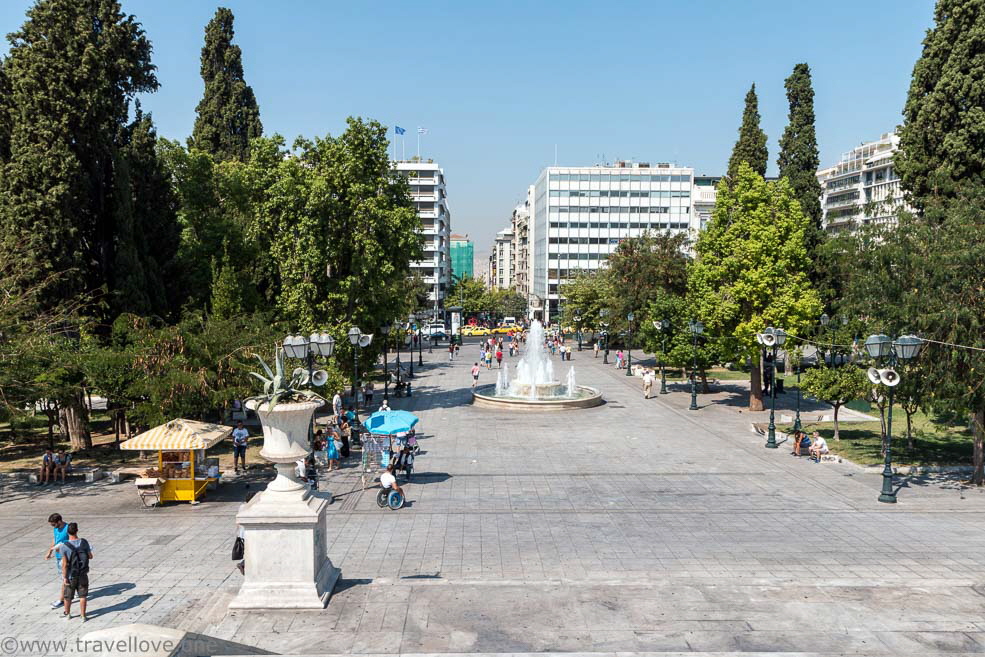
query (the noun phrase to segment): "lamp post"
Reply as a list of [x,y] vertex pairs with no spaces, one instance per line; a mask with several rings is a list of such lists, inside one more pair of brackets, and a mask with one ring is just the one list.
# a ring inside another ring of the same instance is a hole
[[599,312],[600,320],[599,324],[602,329],[601,333],[604,340],[603,364],[608,364],[609,346],[608,332],[607,330],[609,325],[606,319],[609,313],[608,309],[603,308]]
[[665,319],[653,320],[653,325],[661,334],[661,357],[660,361],[661,375],[661,381],[660,394],[668,394],[666,383],[664,358],[666,351],[666,335],[670,326],[669,320]]
[[692,335],[693,341],[693,363],[691,377],[691,402],[689,410],[698,410],[697,399],[696,381],[697,365],[697,344],[698,336],[702,334],[705,326],[699,321],[693,320],[689,322],[688,327]]
[[[825,328],[827,336],[830,342],[830,334],[827,330],[827,328],[830,323],[830,318],[827,313],[823,313],[819,319],[821,326]],[[828,359],[827,355],[823,355],[823,360],[825,365],[827,365]],[[833,356],[831,364],[833,367]]]
[[[400,350],[403,340],[402,336],[398,335],[395,340],[396,348],[396,392],[399,397],[399,390],[401,382],[401,367]],[[411,352],[411,366],[413,363],[413,355]]]
[[349,341],[353,348],[353,360],[354,366],[352,386],[353,407],[358,416],[358,395],[357,391],[358,375],[358,354],[360,349],[369,346],[372,340],[372,335],[368,335],[362,334],[361,330],[357,327],[353,326],[347,333]]
[[389,382],[387,357],[388,347],[388,337],[391,328],[389,324],[384,324],[379,327],[379,331],[383,337],[383,342],[384,346],[383,350],[384,364],[384,400],[388,401],[388,388]]
[[288,357],[306,361],[310,381],[313,374],[315,356],[319,355],[328,358],[334,353],[335,339],[330,334],[323,333],[313,333],[308,337],[298,335],[285,337],[283,344],[284,353]]
[[801,406],[801,391],[800,387],[802,364],[803,355],[801,350],[795,366],[797,371],[797,401],[795,421],[793,427],[795,431],[800,431],[802,427],[800,414]]
[[777,349],[785,343],[786,335],[784,329],[775,329],[772,327],[768,327],[761,333],[757,334],[757,342],[766,347],[772,347],[771,374],[771,405],[766,448],[775,449],[778,447],[776,440],[775,429],[775,417],[776,385],[775,377],[776,373],[776,365]]
[[628,322],[627,341],[627,353],[626,376],[632,376],[631,364],[632,360],[631,348],[632,342],[632,328],[635,315],[631,310],[626,317]]
[[581,317],[580,310],[576,309],[574,311],[574,317],[576,325],[577,336],[578,344],[578,351],[581,352],[582,350],[582,336]]
[[892,413],[895,386],[899,384],[899,376],[894,369],[898,361],[907,361],[917,357],[923,345],[923,340],[913,335],[902,335],[894,341],[884,334],[869,335],[865,342],[866,351],[877,363],[883,359],[888,360],[889,368],[877,370],[873,367],[867,372],[872,383],[882,383],[888,387],[888,410],[886,428],[886,444],[882,488],[878,501],[886,503],[893,503],[897,501],[893,485],[893,475],[891,455],[892,423]]
[[425,313],[418,313],[417,315],[418,357],[418,363],[419,367],[423,367],[423,319],[428,315]]

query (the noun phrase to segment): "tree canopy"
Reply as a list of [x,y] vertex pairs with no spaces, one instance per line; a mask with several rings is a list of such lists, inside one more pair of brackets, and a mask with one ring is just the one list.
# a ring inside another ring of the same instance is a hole
[[230,9],[220,6],[205,29],[205,41],[201,55],[201,75],[205,85],[204,94],[196,109],[197,116],[190,142],[191,147],[211,154],[218,160],[234,160],[245,161],[249,153],[250,141],[263,133],[258,104],[252,88],[245,81],[241,49],[232,43],[234,35],[234,16]]
[[765,176],[768,162],[767,136],[760,126],[760,116],[758,108],[758,98],[753,83],[745,98],[745,104],[738,139],[734,146],[728,165],[727,171],[729,179],[734,179],[738,174],[740,165],[744,162],[750,166],[752,170],[761,176]]

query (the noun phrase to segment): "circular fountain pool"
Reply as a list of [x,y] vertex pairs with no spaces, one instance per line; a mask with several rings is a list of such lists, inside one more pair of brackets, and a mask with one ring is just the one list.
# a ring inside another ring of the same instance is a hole
[[473,389],[473,403],[479,406],[528,410],[563,410],[592,407],[603,403],[601,393],[595,388],[576,385],[574,367],[569,368],[564,384],[555,379],[553,361],[548,355],[544,346],[544,329],[540,322],[534,321],[529,331],[526,349],[516,368],[516,376],[510,380],[508,362],[499,370],[496,384],[487,384]]

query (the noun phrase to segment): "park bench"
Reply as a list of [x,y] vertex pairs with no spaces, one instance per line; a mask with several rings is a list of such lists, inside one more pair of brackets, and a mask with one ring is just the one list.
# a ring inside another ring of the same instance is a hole
[[[764,437],[767,435],[768,425],[761,423],[751,423],[751,428],[752,432]],[[839,456],[830,453],[821,456],[820,463],[839,463],[843,460]],[[792,436],[783,432],[777,431],[776,433],[778,445],[786,442],[792,440]],[[808,448],[802,448],[802,457],[807,459],[808,453]]]
[[127,478],[139,478],[144,477],[147,469],[146,467],[126,467],[124,468],[119,468],[108,473],[110,482],[113,483],[119,483]]
[[[72,467],[66,474],[65,478],[66,482],[70,480],[81,480],[88,484],[102,479],[106,473],[97,467]],[[28,481],[35,484],[39,482],[38,473],[35,471],[28,474]]]

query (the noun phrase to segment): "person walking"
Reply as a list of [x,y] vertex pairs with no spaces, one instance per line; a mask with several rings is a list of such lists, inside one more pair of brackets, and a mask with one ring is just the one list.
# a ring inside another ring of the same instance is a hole
[[93,556],[89,542],[78,536],[78,526],[75,522],[67,524],[68,539],[57,547],[62,559],[62,567],[63,583],[62,598],[65,609],[63,613],[67,619],[71,619],[71,604],[74,597],[78,596],[82,622],[87,622],[86,609],[89,585],[89,564]]
[[559,352],[561,361],[564,361],[566,357],[566,346],[562,343],[559,347]]
[[365,401],[366,408],[370,408],[372,405],[375,392],[374,383],[368,380],[363,389]]
[[486,351],[486,368],[491,370],[491,366],[493,357],[493,352],[491,349]]
[[600,343],[597,339],[594,345],[594,358],[598,359],[600,348]]
[[342,417],[342,402],[341,391],[337,390],[334,395],[332,399],[332,404],[333,412],[335,416],[335,423],[341,421]]
[[326,436],[325,455],[328,467],[328,472],[339,468],[339,460],[340,456],[339,449],[341,441],[337,439],[338,437],[334,430],[330,430]]
[[473,390],[477,385],[480,370],[479,363],[476,361],[471,369],[471,374],[473,379],[472,386]]
[[618,369],[621,369],[623,365],[623,353],[621,349],[617,351],[615,367]]
[[248,443],[248,430],[245,429],[243,421],[238,421],[236,428],[232,430],[234,465],[234,473],[239,474],[239,464],[241,461],[244,474],[247,470],[246,462],[245,460]]
[[497,363],[497,368],[501,370],[503,357],[502,347],[500,346],[497,350],[495,355]]
[[652,387],[654,383],[655,379],[653,371],[647,368],[643,376],[643,390],[645,399],[649,399],[651,395]]
[[[57,513],[52,513],[48,518],[48,522],[53,531],[53,540],[44,558],[47,562],[54,555],[56,558],[56,563],[60,585],[60,589],[63,578],[62,573],[61,553],[57,551],[57,547],[69,539],[68,525],[63,520],[62,516]],[[64,604],[63,595],[49,605],[52,609],[56,609]]]
[[454,341],[450,341],[449,343],[448,352],[448,358],[450,362],[453,361],[454,357],[455,349],[455,345]]

